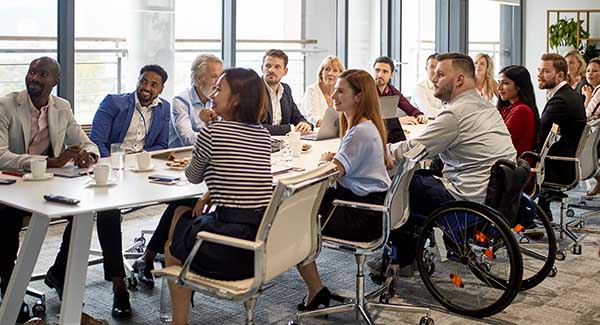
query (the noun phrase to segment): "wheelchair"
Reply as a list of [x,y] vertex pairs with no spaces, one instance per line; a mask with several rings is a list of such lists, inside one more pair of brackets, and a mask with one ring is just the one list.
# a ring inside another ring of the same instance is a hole
[[[452,201],[433,211],[413,234],[417,240],[416,262],[421,278],[427,289],[440,304],[452,312],[471,317],[481,318],[493,315],[505,309],[514,299],[520,290],[530,289],[543,281],[546,277],[557,273],[554,263],[556,254],[556,240],[549,219],[531,198],[522,192],[529,175],[529,167],[525,168],[527,176],[518,181],[512,181],[515,164],[509,161],[502,161],[493,167],[501,171],[495,183],[497,196],[496,200],[490,198],[490,184],[485,205],[466,201]],[[373,281],[388,286],[388,293],[381,296],[383,300],[395,295],[396,275],[399,267],[394,264],[394,258],[385,254],[381,274],[371,276]],[[402,168],[415,168],[417,163],[404,161]],[[397,173],[397,178],[410,173]],[[386,252],[392,252],[389,243]]]

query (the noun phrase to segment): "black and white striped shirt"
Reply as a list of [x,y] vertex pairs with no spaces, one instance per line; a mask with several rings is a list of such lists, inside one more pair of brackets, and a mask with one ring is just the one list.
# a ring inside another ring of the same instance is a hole
[[272,196],[271,149],[271,141],[269,131],[258,124],[251,124],[229,121],[219,121],[201,129],[198,134],[191,162],[185,172],[188,179],[191,183],[198,183],[206,181],[213,205],[234,208],[252,209],[266,207]]

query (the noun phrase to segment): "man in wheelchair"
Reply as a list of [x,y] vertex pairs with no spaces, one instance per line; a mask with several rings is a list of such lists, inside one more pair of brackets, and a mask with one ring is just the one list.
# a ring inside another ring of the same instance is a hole
[[[391,233],[392,251],[392,261],[400,266],[399,275],[411,276],[415,269],[413,265],[416,256],[418,228],[435,209],[451,201],[458,200],[474,201],[480,203],[484,202],[492,165],[500,159],[515,160],[516,154],[509,133],[499,113],[492,104],[479,95],[475,87],[475,68],[472,59],[467,55],[456,53],[449,53],[436,56],[439,62],[435,70],[434,82],[434,96],[447,104],[435,120],[431,121],[421,135],[412,139],[388,145],[395,161],[402,160],[403,154],[419,143],[425,146],[428,158],[438,156],[444,166],[439,177],[425,170],[417,171],[413,177],[409,187],[410,197],[410,217],[403,226]],[[382,269],[377,261],[368,264],[372,270]]]

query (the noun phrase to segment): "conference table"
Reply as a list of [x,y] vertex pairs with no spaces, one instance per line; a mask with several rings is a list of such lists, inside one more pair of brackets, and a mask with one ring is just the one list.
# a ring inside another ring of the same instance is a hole
[[[94,186],[91,177],[66,178],[56,177],[43,181],[27,181],[23,178],[5,175],[3,177],[17,179],[15,184],[0,187],[0,204],[15,207],[32,213],[31,220],[19,252],[14,271],[11,277],[5,297],[0,308],[0,324],[14,324],[16,319],[51,220],[68,216],[73,216],[67,267],[60,313],[60,324],[79,324],[81,316],[87,270],[87,265],[95,212],[160,203],[199,196],[207,190],[205,184],[192,184],[186,181],[183,170],[174,170],[167,166],[165,160],[156,158],[153,152],[152,164],[154,169],[150,171],[134,172],[135,158],[132,154],[126,156],[125,170],[112,172],[111,177],[115,179],[115,184],[110,186]],[[311,145],[310,150],[290,160],[283,158],[281,152],[273,153],[272,162],[274,166],[296,167],[294,172],[315,168],[323,153],[336,151],[339,145],[339,138],[319,141],[305,141]],[[149,183],[148,176],[157,174],[182,177],[176,185],[168,185]],[[73,206],[45,201],[42,196],[46,194],[60,195],[81,200],[78,205]],[[409,131],[409,138],[421,133],[426,126],[402,126]],[[110,163],[109,158],[102,158],[99,163]]]

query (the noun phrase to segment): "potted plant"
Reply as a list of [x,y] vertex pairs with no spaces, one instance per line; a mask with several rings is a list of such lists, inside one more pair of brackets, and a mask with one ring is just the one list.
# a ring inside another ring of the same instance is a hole
[[589,62],[592,58],[599,57],[600,55],[600,51],[599,51],[594,43],[588,42],[581,52],[582,55],[586,62]]
[[565,48],[579,49],[580,47],[578,43],[577,30],[579,25],[579,38],[587,38],[591,34],[583,28],[583,21],[576,21],[572,18],[568,19],[560,19],[554,24],[549,27],[549,47],[555,49],[560,53],[564,52]]

